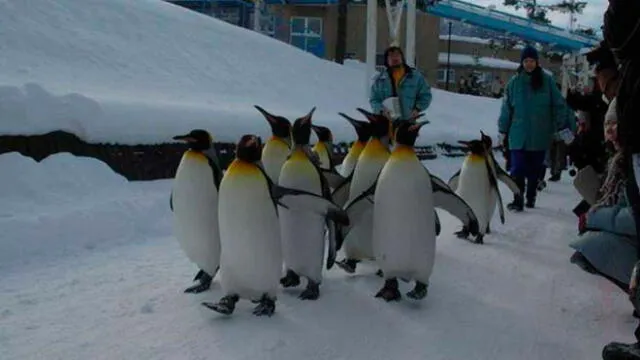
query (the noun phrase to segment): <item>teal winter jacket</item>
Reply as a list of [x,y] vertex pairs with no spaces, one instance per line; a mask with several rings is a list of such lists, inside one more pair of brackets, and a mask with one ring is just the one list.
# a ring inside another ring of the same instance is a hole
[[[408,68],[405,76],[400,80],[397,92],[399,98],[402,114],[402,119],[409,119],[412,111],[417,110],[420,112],[425,111],[430,105],[432,98],[431,88],[421,73],[416,68]],[[372,85],[370,95],[370,105],[374,113],[382,113],[383,107],[382,103],[386,99],[393,96],[392,80],[389,74],[385,69],[376,76]]]
[[505,89],[498,125],[499,132],[508,135],[509,149],[516,150],[541,151],[547,151],[556,133],[565,128],[575,128],[574,124],[569,123],[570,110],[551,76],[543,72],[543,84],[541,88],[535,91],[531,88],[531,76],[522,70],[510,79]]

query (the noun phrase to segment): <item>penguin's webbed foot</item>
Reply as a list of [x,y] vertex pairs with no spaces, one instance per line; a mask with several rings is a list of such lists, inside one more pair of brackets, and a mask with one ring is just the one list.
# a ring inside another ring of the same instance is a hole
[[239,301],[239,297],[236,295],[227,295],[220,299],[218,303],[202,302],[202,305],[221,314],[226,315],[230,315],[234,312],[236,303]]
[[401,295],[399,291],[397,279],[387,279],[383,287],[375,296],[377,298],[381,298],[388,302],[393,301],[398,301],[401,299]]
[[351,274],[355,273],[357,265],[359,261],[360,260],[348,259],[344,259],[346,260],[338,261],[336,263],[337,265],[346,272]]
[[489,224],[488,223],[486,229],[485,233],[488,234],[492,233],[491,232],[491,229]]
[[253,309],[253,314],[257,316],[269,316],[269,317],[273,315],[275,311],[275,300],[270,298],[265,294],[260,300],[257,306]]
[[384,271],[383,273],[382,269],[378,269],[376,273],[376,277],[377,276],[381,278],[384,278]]
[[286,288],[298,286],[300,283],[300,279],[299,275],[292,270],[287,270],[285,277],[281,278],[280,281],[281,285]]
[[425,298],[428,293],[428,285],[424,283],[417,281],[416,282],[415,287],[405,295],[410,298],[416,300],[421,300]]
[[469,234],[470,234],[468,229],[465,227],[464,226],[461,230],[454,233],[457,237],[461,239],[465,239],[468,238]]
[[485,236],[482,234],[478,234],[475,239],[475,243],[480,244],[484,244],[483,237]]
[[199,284],[190,287],[185,290],[184,289],[184,293],[200,293],[205,291],[209,289],[214,278],[203,270],[200,270],[195,276],[193,281],[199,281]]
[[316,300],[319,298],[320,292],[319,287],[319,283],[317,283],[311,280],[308,280],[308,283],[306,289],[300,294],[299,299],[304,300]]

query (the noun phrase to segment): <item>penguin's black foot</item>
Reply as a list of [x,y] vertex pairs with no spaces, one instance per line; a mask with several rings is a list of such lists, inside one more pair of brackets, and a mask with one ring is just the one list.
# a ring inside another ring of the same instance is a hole
[[482,234],[478,234],[475,239],[476,240],[474,240],[476,244],[484,244],[483,237],[485,236]]
[[383,287],[375,296],[377,298],[381,298],[388,302],[393,301],[398,301],[402,298],[398,288],[398,282],[395,278],[393,279],[387,279]]
[[421,300],[425,298],[428,292],[428,285],[424,283],[417,281],[416,282],[415,287],[405,295],[410,298],[416,300]]
[[376,273],[376,277],[377,276],[381,278],[384,278],[384,272],[380,269],[378,269]]
[[338,261],[336,263],[337,265],[346,272],[351,274],[355,273],[357,265],[359,261],[360,260],[348,259],[344,259],[346,260]]
[[319,288],[319,284],[311,280],[308,280],[308,283],[306,289],[300,294],[299,299],[304,300],[316,300],[319,298],[320,292]]
[[286,288],[298,286],[300,283],[300,278],[298,274],[291,270],[287,270],[286,276],[280,279],[280,282],[282,286]]
[[236,295],[227,295],[220,299],[218,303],[202,302],[202,305],[221,314],[226,315],[230,315],[234,312],[236,303],[239,301],[239,297]]
[[273,315],[275,311],[275,300],[270,298],[265,294],[260,300],[257,306],[253,309],[253,314],[257,316],[269,316],[269,317]]
[[636,360],[640,359],[640,344],[636,343],[634,344],[626,344],[615,342],[613,342],[606,345],[603,349],[602,354],[602,358],[605,360]]
[[470,234],[468,229],[465,227],[464,227],[459,231],[454,233],[457,237],[461,239],[464,239],[468,238],[469,234]]
[[213,277],[201,269],[195,276],[193,281],[199,281],[199,284],[195,285],[184,290],[184,293],[200,293],[205,291],[209,289],[213,280]]
[[486,228],[485,234],[489,234],[491,233],[491,229],[489,223]]

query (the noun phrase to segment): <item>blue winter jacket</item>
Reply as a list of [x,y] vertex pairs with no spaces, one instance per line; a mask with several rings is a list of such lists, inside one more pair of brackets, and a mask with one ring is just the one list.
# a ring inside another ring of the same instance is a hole
[[600,207],[587,214],[586,221],[586,226],[587,230],[600,231],[628,237],[636,238],[636,229],[631,207],[629,205],[626,195],[626,191],[622,191],[622,193],[617,204],[611,207]]
[[[401,119],[409,119],[413,110],[424,111],[428,108],[432,100],[431,87],[420,72],[414,68],[408,68],[405,76],[400,80],[397,91],[402,112]],[[370,105],[374,113],[382,113],[383,107],[382,103],[386,99],[393,96],[392,80],[389,74],[385,69],[376,76],[372,85],[370,93]]]
[[498,125],[499,133],[508,134],[509,150],[548,151],[555,134],[559,131],[566,128],[574,128],[576,124],[570,124],[568,116],[570,110],[551,76],[543,72],[543,86],[535,92],[531,86],[531,76],[527,73],[522,71],[512,77],[505,88]]

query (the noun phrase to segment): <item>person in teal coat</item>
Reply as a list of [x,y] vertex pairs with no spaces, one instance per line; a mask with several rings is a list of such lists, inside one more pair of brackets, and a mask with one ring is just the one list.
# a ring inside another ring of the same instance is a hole
[[[498,125],[500,139],[503,144],[507,142],[510,155],[510,171],[522,193],[526,194],[526,206],[532,209],[535,205],[538,180],[544,169],[545,156],[555,135],[560,131],[567,128],[567,105],[551,76],[544,73],[538,62],[538,53],[536,49],[527,45],[521,52],[521,65],[516,74],[510,80],[505,89]],[[516,195],[508,207],[511,211],[522,211],[525,205],[523,195]]]
[[384,100],[391,97],[398,97],[400,108],[400,120],[404,120],[411,119],[427,109],[431,103],[432,97],[431,88],[425,78],[418,70],[407,65],[402,49],[396,46],[391,46],[384,52],[385,64],[385,70],[380,72],[375,78],[370,91],[370,103],[373,113],[389,115],[382,103]]

